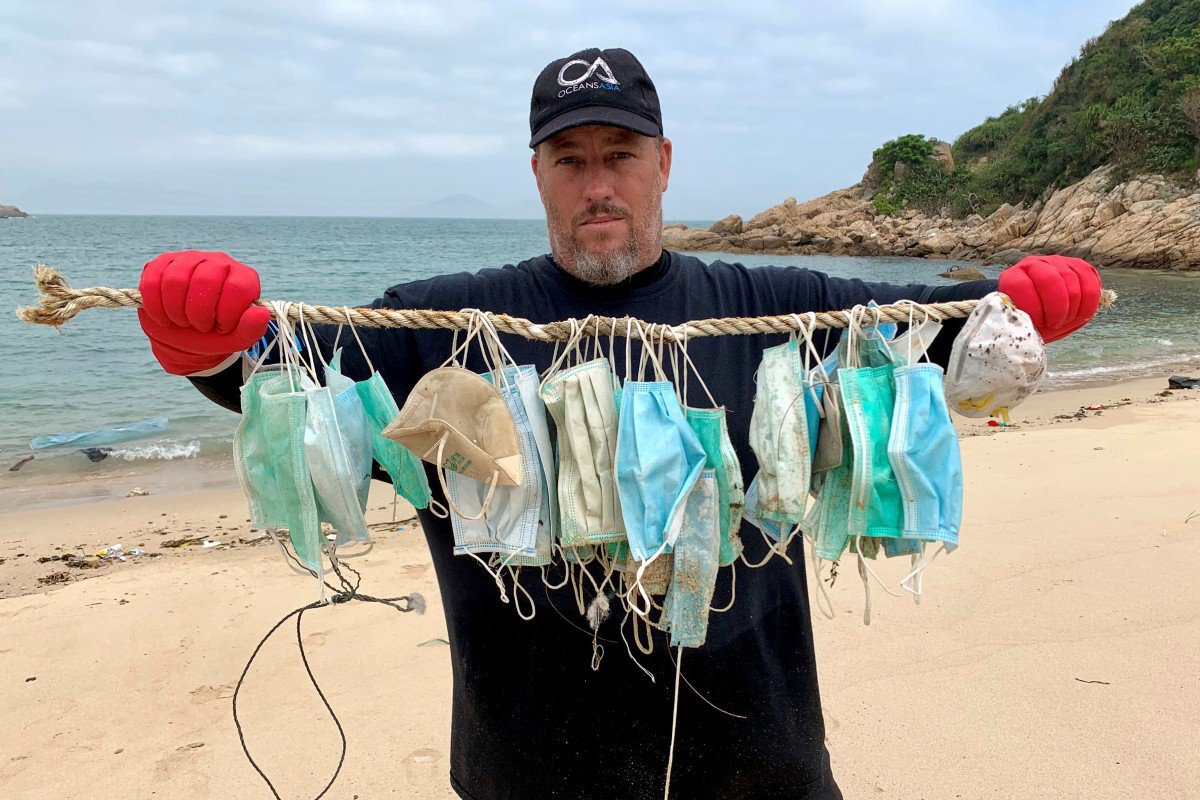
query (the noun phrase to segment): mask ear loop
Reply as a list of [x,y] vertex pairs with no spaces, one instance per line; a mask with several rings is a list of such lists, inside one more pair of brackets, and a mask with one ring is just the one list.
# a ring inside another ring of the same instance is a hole
[[[513,601],[514,609],[519,617],[525,621],[532,621],[536,615],[536,607],[531,594],[520,582],[519,575],[520,571],[520,567],[515,568],[507,565],[504,568],[508,571],[513,583]],[[519,597],[524,594],[528,601],[530,611],[528,615],[522,613]]]
[[448,432],[439,439],[437,443],[420,456],[423,461],[436,446],[437,452],[436,472],[445,497],[447,506],[462,519],[472,521],[483,518],[488,510],[493,499],[498,482],[499,470],[493,470],[493,476],[487,481],[488,491],[479,512],[474,515],[468,515],[462,512],[453,501],[445,476],[445,469],[442,465],[445,445],[449,437]]
[[560,352],[556,341],[555,350],[555,356],[547,370],[542,374],[539,386],[539,394],[543,393],[548,382],[560,369],[568,358],[571,346],[578,334],[578,321],[570,317],[567,321],[570,327],[571,331]]
[[[816,394],[816,387],[818,383],[828,386],[830,380],[819,352],[816,348],[813,336],[816,323],[816,312],[807,312],[808,324],[804,324],[798,314],[792,314],[793,320],[797,326],[798,331],[805,342],[806,354],[805,380],[821,419],[825,419],[825,411],[820,398]],[[814,380],[813,375],[819,372],[820,380]]]
[[[712,408],[716,409],[721,407],[715,399],[698,368],[688,354],[687,345],[689,337],[685,335],[681,351],[686,366],[699,383],[711,405]],[[687,322],[683,326],[687,331]]]
[[[926,568],[933,563],[936,558],[943,552],[948,552],[944,542],[926,559],[922,559],[901,581],[901,587],[915,596],[918,602],[922,592],[922,589],[920,581]],[[911,588],[909,584],[915,577],[917,581],[916,589]]]
[[710,602],[709,611],[715,613],[723,613],[729,611],[734,605],[736,598],[736,586],[737,574],[736,570],[737,562],[735,561],[730,564],[731,592],[731,596],[726,606],[719,608],[713,607]]
[[297,392],[295,369],[293,362],[293,355],[294,343],[291,337],[290,323],[287,318],[289,301],[270,301],[270,306],[277,319],[277,331],[275,343],[279,344],[279,352],[280,362],[289,379],[289,385],[291,393]]
[[816,585],[816,591],[815,595],[817,608],[827,619],[833,620],[836,616],[831,597],[821,577],[820,563],[821,559],[817,556],[814,546],[811,558],[814,581]]
[[896,355],[891,345],[888,341],[882,334],[879,327],[883,320],[882,315],[882,311],[880,307],[876,306],[866,309],[873,313],[874,321],[872,329],[874,336],[878,341],[892,363],[896,363]]
[[[465,356],[473,339],[479,334],[479,316],[483,313],[477,309],[463,309],[463,313],[468,317],[465,335],[461,343],[459,341],[459,330],[455,328],[452,340],[452,346],[450,356],[440,365],[441,367],[454,366],[465,368]],[[464,356],[463,361],[458,360],[460,355]]]
[[862,535],[855,535],[860,563],[860,565],[879,585],[888,594],[894,597],[903,598],[906,592],[895,592],[889,588],[867,562],[870,561],[862,554]]
[[655,677],[635,656],[628,640],[625,635],[625,624],[633,618],[632,626],[634,627],[636,638],[636,617],[633,617],[631,610],[627,608],[625,615],[618,629],[619,634],[627,652],[628,656],[633,663],[646,674],[652,683],[656,683]]

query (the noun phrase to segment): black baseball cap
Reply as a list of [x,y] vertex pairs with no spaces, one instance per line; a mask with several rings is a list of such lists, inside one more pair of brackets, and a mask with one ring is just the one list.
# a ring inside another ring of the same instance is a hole
[[660,136],[663,132],[659,99],[654,85],[638,60],[628,50],[589,48],[552,62],[541,71],[533,87],[530,116],[531,148],[560,132],[575,127],[594,124],[617,126],[648,136]]

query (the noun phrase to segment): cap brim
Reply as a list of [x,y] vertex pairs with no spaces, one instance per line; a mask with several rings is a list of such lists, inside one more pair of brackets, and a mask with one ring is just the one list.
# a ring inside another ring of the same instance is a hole
[[537,130],[531,138],[529,146],[533,148],[547,139],[565,130],[586,125],[607,125],[626,129],[647,136],[659,136],[662,132],[658,124],[631,111],[605,106],[590,106],[569,111],[554,118]]

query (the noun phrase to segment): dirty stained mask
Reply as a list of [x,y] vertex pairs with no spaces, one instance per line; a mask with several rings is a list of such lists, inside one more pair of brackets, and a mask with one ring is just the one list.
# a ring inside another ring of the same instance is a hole
[[720,566],[727,566],[737,560],[743,548],[739,532],[745,501],[741,467],[729,436],[724,408],[699,409],[685,408],[685,417],[704,450],[706,458],[704,468],[713,472],[718,494],[718,516],[720,545],[719,562]]
[[980,300],[954,341],[944,381],[944,390],[950,409],[967,417],[991,416],[1013,408],[1037,389],[1046,371],[1046,355],[1044,342],[1027,314],[1015,307],[1004,294],[993,292]]
[[793,527],[805,514],[811,478],[811,465],[816,443],[810,435],[809,409],[815,410],[808,375],[801,365],[799,353],[794,341],[764,350],[757,374],[757,388],[750,425],[750,445],[760,463],[757,478],[757,505],[759,519],[770,519]]
[[523,474],[520,443],[514,420],[507,404],[495,387],[480,376],[460,366],[444,366],[433,370],[421,378],[413,389],[395,421],[384,430],[384,436],[403,445],[422,459],[438,466],[438,476],[445,485],[444,469],[455,472],[494,488],[500,485],[515,486],[520,484]]
[[618,432],[618,417],[614,389],[615,378],[608,359],[600,358],[554,373],[543,382],[540,394],[556,425],[558,452],[557,500],[559,511],[559,538],[564,547],[620,541],[626,537],[614,467]]
[[715,471],[704,469],[685,501],[681,529],[673,549],[673,558],[670,583],[667,591],[659,626],[670,634],[671,647],[699,647],[705,642],[711,601],[714,593],[719,566],[720,538],[718,521],[720,508]]

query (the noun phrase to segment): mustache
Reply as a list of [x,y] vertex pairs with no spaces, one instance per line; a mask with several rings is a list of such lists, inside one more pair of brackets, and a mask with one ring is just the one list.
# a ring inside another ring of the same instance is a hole
[[597,217],[604,216],[609,216],[621,219],[628,219],[631,215],[629,212],[610,203],[594,203],[589,205],[586,209],[575,216],[572,220],[573,227],[577,227]]

